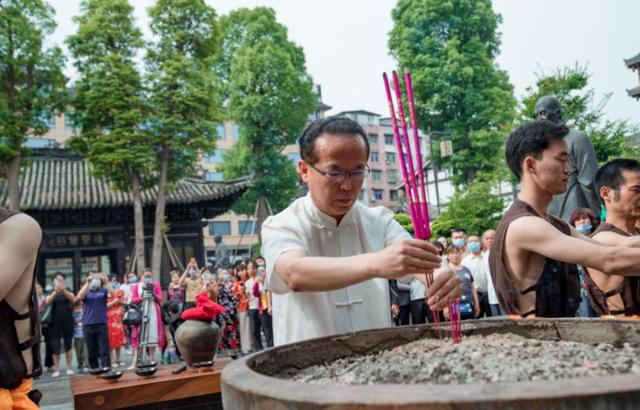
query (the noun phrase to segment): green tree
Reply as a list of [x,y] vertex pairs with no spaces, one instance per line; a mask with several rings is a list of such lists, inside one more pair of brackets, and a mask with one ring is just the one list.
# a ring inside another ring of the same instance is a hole
[[497,28],[502,18],[493,11],[490,0],[399,0],[392,13],[394,26],[389,36],[389,47],[399,66],[409,70],[412,76],[418,122],[424,131],[428,129],[449,132],[453,143],[454,155],[441,161],[443,166],[453,166],[455,185],[473,181],[477,172],[492,173],[499,165],[500,153],[509,124],[514,120],[516,102],[506,72],[496,67],[495,58],[499,52],[500,38]]
[[394,215],[394,219],[406,230],[413,235],[414,233],[413,227],[410,215],[405,213],[399,213]]
[[242,214],[253,214],[258,197],[266,197],[275,213],[287,206],[297,191],[297,178],[295,169],[287,158],[280,153],[286,145],[293,143],[307,121],[308,115],[314,111],[316,103],[312,80],[306,70],[303,50],[288,39],[286,27],[276,21],[275,12],[269,8],[260,7],[253,9],[239,9],[220,19],[222,38],[220,56],[216,63],[215,70],[222,83],[223,94],[228,103],[228,115],[241,125],[241,137],[232,151],[227,154],[221,167],[226,179],[250,174],[254,174],[254,184],[233,207],[235,211]]
[[55,30],[54,11],[46,2],[39,0],[1,0],[0,5],[0,161],[3,173],[8,185],[10,209],[18,210],[20,206],[20,190],[19,181],[22,159],[28,151],[23,146],[27,135],[42,135],[48,130],[47,121],[58,111],[64,110],[66,79],[62,73],[65,58],[58,47],[44,48],[44,38]]
[[95,175],[109,181],[117,191],[131,192],[133,200],[137,271],[141,273],[145,265],[144,226],[141,190],[154,182],[150,173],[155,162],[155,151],[141,130],[145,112],[143,87],[141,76],[135,63],[135,57],[144,45],[141,32],[134,24],[133,9],[127,0],[84,0],[80,7],[81,14],[73,19],[78,25],[77,33],[68,37],[67,42],[79,76],[75,84],[73,99],[74,112],[69,114],[80,131],[71,141],[71,146],[84,154],[91,164]]
[[540,97],[547,95],[555,95],[561,103],[563,113],[562,118],[569,127],[578,129],[587,133],[591,139],[595,149],[598,163],[601,164],[613,158],[621,157],[640,159],[640,149],[629,144],[628,137],[638,130],[638,126],[623,120],[605,120],[604,115],[604,110],[611,94],[606,94],[601,101],[595,102],[595,90],[589,87],[590,74],[587,65],[576,64],[572,67],[557,68],[549,74],[539,74],[535,86],[527,88],[520,107],[519,118],[520,122],[531,121],[535,115],[535,104]]
[[201,0],[158,0],[149,10],[151,31],[155,41],[150,45],[146,59],[149,92],[148,97],[151,112],[146,129],[149,139],[156,145],[157,159],[157,196],[151,264],[154,276],[158,278],[160,274],[164,220],[167,194],[175,181],[193,171],[200,155],[214,152],[217,137],[215,126],[222,118],[215,78],[212,66],[219,44],[219,33],[215,11]]
[[499,222],[505,205],[503,197],[495,193],[495,182],[480,175],[473,183],[467,186],[459,187],[455,192],[445,211],[432,224],[432,237],[444,236],[448,237],[452,229],[462,227],[470,234],[481,234],[488,229],[495,229]]

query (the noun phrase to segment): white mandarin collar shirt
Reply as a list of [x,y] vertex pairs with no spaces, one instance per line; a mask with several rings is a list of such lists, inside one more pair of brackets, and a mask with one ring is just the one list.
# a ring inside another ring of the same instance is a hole
[[388,281],[384,279],[373,279],[338,290],[323,292],[292,292],[274,270],[277,259],[282,253],[293,250],[300,250],[309,256],[342,257],[379,251],[396,242],[411,236],[394,220],[392,211],[382,207],[369,208],[357,202],[342,219],[339,226],[334,218],[321,212],[315,205],[309,194],[298,199],[280,213],[267,219],[262,226],[262,256],[266,259],[267,276],[270,289],[273,293],[273,325],[275,346],[312,338],[381,327],[391,326],[390,304]]

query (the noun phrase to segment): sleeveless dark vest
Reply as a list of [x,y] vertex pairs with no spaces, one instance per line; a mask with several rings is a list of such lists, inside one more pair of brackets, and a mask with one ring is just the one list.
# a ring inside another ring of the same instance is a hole
[[[11,389],[18,387],[27,378],[39,376],[42,372],[40,356],[40,326],[37,301],[35,289],[35,271],[32,283],[32,294],[28,311],[21,314],[17,312],[4,300],[0,300],[0,388]],[[15,321],[27,319],[31,318],[31,337],[26,341],[20,344],[15,326]],[[29,349],[32,353],[33,361],[32,371],[30,375],[21,352]],[[0,207],[0,224],[17,213]]]
[[[505,262],[505,243],[507,231],[510,224],[518,218],[527,216],[542,217],[537,211],[524,201],[516,200],[503,216],[497,229],[494,241],[489,256],[490,269],[494,286],[502,308],[508,314],[513,314],[525,317],[532,314],[541,317],[574,317],[578,309],[580,301],[580,285],[578,269],[575,265],[547,258],[536,282],[533,286],[523,290],[519,286],[517,278],[510,269]],[[518,305],[519,296],[535,291],[536,295],[535,309],[528,312],[521,312]],[[563,221],[550,215],[547,221],[564,234],[570,235],[570,226]]]
[[[588,297],[591,304],[595,311],[601,315],[615,315],[624,314],[628,316],[640,314],[640,297],[637,278],[629,278],[625,277],[619,286],[608,292],[604,292],[591,278],[587,268],[584,268],[585,275],[583,276]],[[598,233],[610,231],[623,236],[631,236],[626,232],[608,223],[605,222],[600,224],[592,236]],[[622,297],[624,309],[618,310],[610,310],[607,303],[607,298],[618,294]]]

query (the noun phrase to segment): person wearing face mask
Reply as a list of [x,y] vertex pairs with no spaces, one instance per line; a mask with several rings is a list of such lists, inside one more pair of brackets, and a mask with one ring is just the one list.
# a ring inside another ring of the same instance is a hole
[[[591,236],[598,224],[594,212],[588,208],[576,208],[572,213],[569,220],[569,224],[575,228],[579,232],[584,235]],[[583,266],[578,265],[578,270],[580,277],[580,294],[581,300],[576,317],[599,317],[598,313],[593,308],[587,294],[587,286],[585,280],[585,274]]]
[[110,283],[114,290],[114,294],[108,297],[107,303],[108,313],[107,311],[108,321],[109,345],[114,357],[114,366],[124,366],[125,364],[121,360],[121,349],[125,344],[125,336],[124,327],[122,322],[124,314],[124,306],[125,298],[123,289],[118,289],[119,285],[117,275],[110,275]]
[[180,278],[180,284],[186,288],[185,303],[186,301],[186,308],[190,308],[195,307],[195,296],[202,291],[204,284],[203,278],[200,272],[195,258],[191,258],[183,274]]
[[185,289],[180,283],[180,276],[177,270],[173,269],[170,271],[171,282],[168,287],[168,300],[180,304],[181,310],[184,306],[185,300]]
[[232,357],[236,357],[240,346],[240,338],[238,332],[238,317],[237,312],[238,302],[233,293],[233,284],[228,269],[221,269],[221,282],[219,285],[218,303],[225,308],[225,312],[224,320],[221,324],[222,334],[220,345],[220,349],[227,351]]
[[487,272],[484,266],[482,254],[482,248],[479,237],[474,235],[468,236],[467,247],[469,253],[462,260],[462,265],[469,269],[473,277],[479,300],[479,318],[486,316],[491,316],[491,312],[488,300],[488,295]]
[[63,348],[66,360],[66,375],[70,376],[74,374],[72,368],[73,346],[73,328],[74,324],[73,319],[72,306],[75,301],[75,296],[70,290],[65,287],[65,276],[60,272],[56,272],[53,277],[54,288],[52,293],[45,298],[45,305],[52,305],[52,320],[49,326],[49,335],[53,352],[53,357],[55,365],[55,371],[52,375],[52,379],[60,375],[60,366],[62,350]]
[[[153,281],[151,269],[145,268],[139,282],[132,286],[132,303],[142,305],[145,289],[149,289],[152,293],[153,297],[153,307],[149,310],[148,335],[148,354],[149,360],[154,361],[156,347],[163,351],[166,345],[166,341],[162,319],[161,312],[162,290],[159,282]],[[140,330],[140,325],[133,326],[131,338],[131,345],[134,350],[133,361],[129,369],[134,369],[136,365],[138,357],[138,349],[140,342],[139,334]]]
[[467,231],[463,228],[454,228],[451,232],[451,245],[461,250],[463,258],[468,255],[467,240]]
[[77,296],[79,300],[83,301],[83,315],[82,320],[84,337],[87,348],[87,355],[90,368],[111,367],[109,348],[107,305],[107,298],[115,293],[105,275],[98,273],[91,273],[87,277]]

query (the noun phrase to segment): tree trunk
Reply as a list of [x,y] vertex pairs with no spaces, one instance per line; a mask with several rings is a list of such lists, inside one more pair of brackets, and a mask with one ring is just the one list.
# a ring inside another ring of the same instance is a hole
[[154,229],[151,266],[153,274],[154,280],[160,281],[161,264],[163,244],[163,235],[162,231],[164,223],[164,218],[166,202],[166,189],[169,155],[168,149],[165,146],[160,153],[160,170],[155,214]]
[[17,211],[20,209],[20,189],[19,182],[21,162],[21,157],[18,153],[12,160],[3,163],[3,168],[8,187],[9,205],[9,209]]
[[476,175],[476,168],[474,167],[470,167],[468,168],[467,169],[467,179],[469,184],[473,183],[474,180]]
[[134,234],[136,262],[135,270],[138,275],[142,273],[145,267],[145,251],[144,228],[143,208],[142,203],[141,188],[140,175],[136,172],[131,173],[132,194],[133,198],[134,220]]

